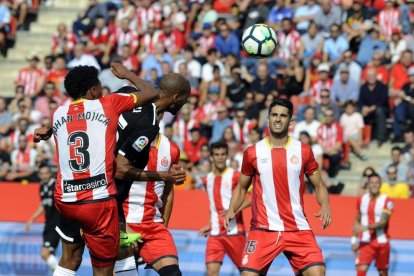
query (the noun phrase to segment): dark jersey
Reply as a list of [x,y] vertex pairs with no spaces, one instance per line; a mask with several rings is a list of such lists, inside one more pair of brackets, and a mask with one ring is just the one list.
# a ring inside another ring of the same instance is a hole
[[40,192],[41,203],[43,206],[45,214],[45,218],[46,224],[45,228],[51,227],[55,228],[54,227],[58,224],[60,215],[55,207],[54,202],[54,194],[55,184],[56,180],[53,178],[47,183],[45,183],[41,184],[39,192]]

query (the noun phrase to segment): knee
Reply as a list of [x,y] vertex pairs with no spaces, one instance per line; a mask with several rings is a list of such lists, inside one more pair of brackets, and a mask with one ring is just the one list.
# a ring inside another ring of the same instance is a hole
[[159,275],[162,276],[182,276],[182,274],[180,270],[178,265],[176,264],[172,265],[169,265],[165,266],[158,270]]
[[75,271],[80,267],[82,260],[82,255],[76,254],[72,254],[74,255],[70,256],[63,254],[65,255],[62,255],[59,265],[65,268]]
[[207,276],[218,276],[219,274],[219,270],[210,268],[207,267]]

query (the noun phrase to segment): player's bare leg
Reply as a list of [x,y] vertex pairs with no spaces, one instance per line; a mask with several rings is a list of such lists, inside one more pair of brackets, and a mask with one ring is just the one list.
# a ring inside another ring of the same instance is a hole
[[241,276],[260,276],[260,274],[256,272],[248,271],[242,271]]
[[388,276],[388,270],[378,270],[379,274],[379,276]]
[[84,251],[85,245],[83,242],[79,243],[70,243],[62,239],[62,255],[58,265],[53,275],[57,276],[76,275],[76,272],[80,266],[82,261],[82,256]]
[[365,276],[368,270],[369,266],[367,265],[358,265],[357,267],[356,265],[357,276]]
[[178,260],[175,258],[167,257],[161,259],[153,264],[152,267],[155,270],[162,276],[180,276],[182,275],[180,270],[179,269],[178,264]]
[[207,276],[218,276],[219,274],[220,269],[221,265],[220,263],[208,263],[207,266]]
[[113,276],[114,266],[115,265],[113,265],[103,268],[101,268],[93,267],[93,275],[96,276]]
[[302,273],[303,276],[324,276],[325,274],[325,266],[319,265],[315,265],[310,267],[304,271]]

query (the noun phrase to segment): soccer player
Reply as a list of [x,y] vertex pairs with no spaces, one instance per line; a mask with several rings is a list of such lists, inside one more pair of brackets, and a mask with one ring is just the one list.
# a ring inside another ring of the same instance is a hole
[[239,270],[241,266],[241,260],[244,246],[246,241],[244,223],[243,225],[242,214],[240,211],[231,222],[228,232],[224,226],[224,215],[229,206],[232,193],[238,182],[240,173],[236,171],[226,165],[228,154],[228,145],[223,142],[217,142],[210,145],[210,156],[212,163],[212,171],[203,179],[203,183],[207,191],[210,204],[210,223],[199,231],[200,235],[206,236],[209,235],[207,242],[206,253],[207,276],[218,276],[223,259],[226,253]]
[[292,120],[293,104],[287,99],[277,99],[269,106],[268,119],[270,135],[254,145],[247,148],[244,153],[240,178],[237,186],[233,192],[230,206],[225,218],[224,225],[229,231],[231,222],[242,203],[251,182],[253,186],[251,199],[252,209],[251,229],[248,236],[242,259],[241,275],[265,275],[275,257],[283,252],[288,259],[295,274],[299,275],[325,275],[325,267],[323,257],[303,210],[304,176],[313,184],[318,202],[322,208],[316,216],[320,217],[323,229],[328,227],[331,221],[331,217],[327,190],[323,184],[318,170],[318,166],[313,156],[311,147],[288,136],[288,129]]
[[[161,79],[159,88],[160,92],[160,98],[153,104],[148,104],[128,112],[123,113],[119,119],[118,136],[117,146],[118,152],[117,161],[118,167],[116,175],[116,183],[118,191],[118,205],[121,231],[125,229],[125,219],[122,207],[126,198],[131,194],[129,191],[133,181],[158,181],[180,183],[185,180],[185,172],[178,166],[172,166],[167,170],[152,169],[152,171],[144,171],[148,161],[152,142],[158,134],[159,130],[158,123],[164,112],[167,111],[175,115],[187,101],[190,94],[191,88],[188,80],[181,75],[172,73],[164,76]],[[134,275],[136,266],[131,252],[126,252],[120,249],[119,258],[115,266],[115,272],[120,275]],[[179,272],[177,259],[172,258],[161,258],[155,263],[151,264],[153,268],[159,272],[168,275]],[[134,87],[123,87],[119,91],[128,93],[134,91]]]
[[[137,77],[121,64],[112,63],[111,67],[113,74],[120,79],[127,79],[143,92],[127,94],[110,94],[102,98],[102,90],[97,71],[94,67],[86,66],[78,66],[71,70],[66,77],[64,83],[66,91],[74,101],[68,106],[59,106],[52,115],[52,126],[35,130],[35,141],[47,140],[53,133],[58,151],[59,167],[55,195],[55,204],[62,217],[60,225],[56,229],[62,238],[63,255],[53,275],[74,275],[80,264],[80,259],[72,256],[81,256],[85,243],[90,252],[94,275],[112,275],[119,243],[118,214],[115,197],[116,191],[113,177],[115,165],[114,160],[115,141],[119,115],[123,112],[153,101],[159,97],[158,93],[151,85]],[[83,236],[78,232],[81,227]]]
[[50,270],[54,271],[58,263],[54,254],[60,239],[59,234],[55,230],[55,226],[59,224],[60,216],[54,205],[54,190],[56,181],[49,166],[44,165],[40,166],[38,175],[40,180],[40,194],[41,202],[38,208],[29,219],[25,225],[25,230],[29,233],[31,225],[40,215],[45,214],[45,224],[43,234],[43,245],[41,251],[41,256],[43,260],[45,260]]
[[[356,259],[355,263],[358,276],[365,276],[373,260],[375,260],[379,275],[384,276],[388,275],[390,252],[389,234],[388,229],[389,223],[389,219],[393,210],[393,203],[389,197],[383,194],[379,194],[382,182],[381,178],[377,173],[373,173],[368,178],[368,192],[363,195],[358,199],[357,206],[357,215],[354,226],[354,235],[351,240],[352,245],[352,249],[356,255]],[[356,235],[360,235],[360,240],[359,245]]]

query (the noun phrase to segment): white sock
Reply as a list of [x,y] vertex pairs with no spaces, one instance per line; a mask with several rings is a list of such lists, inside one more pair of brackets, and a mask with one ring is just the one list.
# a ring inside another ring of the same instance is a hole
[[137,276],[138,274],[136,267],[135,258],[132,256],[129,257],[121,260],[117,260],[115,264],[114,272],[116,276]]
[[76,271],[73,271],[62,267],[58,265],[57,265],[54,271],[53,276],[76,276]]
[[46,261],[49,268],[53,271],[55,270],[58,264],[57,257],[56,259],[55,255],[51,254]]

